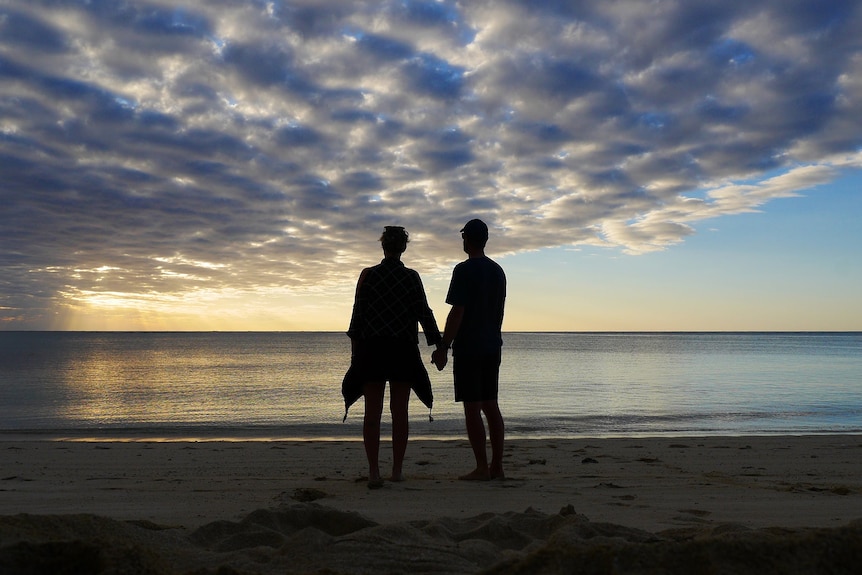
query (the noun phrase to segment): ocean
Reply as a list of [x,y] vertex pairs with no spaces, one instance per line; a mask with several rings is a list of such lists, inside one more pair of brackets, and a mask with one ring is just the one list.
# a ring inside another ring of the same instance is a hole
[[[351,408],[345,422],[340,383],[350,361],[350,341],[343,333],[295,332],[228,333],[0,332],[0,438],[202,440],[361,439],[362,400]],[[862,333],[504,333],[500,404],[510,438],[552,438],[708,435],[862,433]],[[464,437],[462,407],[453,400],[451,367],[442,372],[428,364],[436,401],[430,413],[415,397],[410,400],[411,438],[447,439]],[[388,431],[388,413],[384,413],[384,439]],[[429,359],[431,348],[424,348],[423,355]]]

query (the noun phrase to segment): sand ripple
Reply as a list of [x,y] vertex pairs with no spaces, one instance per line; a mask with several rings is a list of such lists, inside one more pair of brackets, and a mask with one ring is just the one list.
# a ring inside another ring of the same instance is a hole
[[238,521],[215,521],[192,531],[148,522],[125,522],[92,515],[20,515],[0,517],[0,572],[5,575],[54,573],[159,575],[184,573],[202,575],[313,573],[346,574],[373,573],[585,573],[594,574],[717,573],[750,574],[777,573],[857,573],[862,561],[862,520],[834,529],[749,529],[733,524],[653,533],[590,520],[568,507],[551,516],[528,509],[524,513],[485,514],[465,519],[444,518],[381,525],[356,513],[339,511],[316,503],[296,503],[252,512]]

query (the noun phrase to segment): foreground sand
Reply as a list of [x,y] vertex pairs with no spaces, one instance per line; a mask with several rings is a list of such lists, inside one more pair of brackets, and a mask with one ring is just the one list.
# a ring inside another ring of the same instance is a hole
[[[576,568],[591,573],[698,572],[692,566],[713,566],[703,572],[734,573],[857,573],[862,559],[862,436],[845,436],[535,440],[511,440],[506,449],[507,480],[479,483],[454,479],[470,469],[471,453],[465,441],[413,441],[408,448],[407,481],[369,490],[364,479],[364,454],[360,442],[82,442],[0,441],[0,569],[1,573],[53,572],[52,556],[65,565],[80,563],[79,573],[236,573],[345,572],[475,573],[484,569],[502,573],[569,572]],[[389,462],[388,445],[384,444],[382,463]]]

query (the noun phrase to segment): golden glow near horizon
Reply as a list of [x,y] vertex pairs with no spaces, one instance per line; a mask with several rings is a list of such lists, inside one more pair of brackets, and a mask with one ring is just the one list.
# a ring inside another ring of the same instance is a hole
[[[676,284],[658,276],[648,277],[626,270],[626,261],[616,264],[606,262],[596,271],[586,260],[574,258],[570,252],[559,251],[537,264],[530,254],[498,258],[509,276],[509,286],[504,331],[855,331],[862,325],[862,312],[859,307],[848,309],[841,298],[832,298],[825,291],[812,307],[797,304],[811,288],[804,282],[772,292],[746,285],[744,279],[731,277],[719,282],[709,277]],[[254,290],[193,290],[176,294],[139,294],[116,292],[79,292],[66,294],[63,308],[58,311],[51,329],[89,331],[346,331],[350,320],[355,285],[352,281],[324,288],[304,289],[261,288]],[[442,329],[449,310],[445,297],[449,279],[448,272],[422,275],[429,302]],[[638,264],[648,270],[651,262],[643,261]],[[629,274],[640,280],[637,284]]]
[[68,298],[62,310],[58,311],[53,329],[83,331],[337,331],[346,328],[352,306],[352,286],[346,294],[297,293],[278,290],[200,290],[179,295],[165,294],[92,293],[84,292]]

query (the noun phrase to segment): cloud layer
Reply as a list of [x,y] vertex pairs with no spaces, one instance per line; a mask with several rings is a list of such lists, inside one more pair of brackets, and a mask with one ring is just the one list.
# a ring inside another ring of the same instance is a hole
[[493,252],[499,254],[562,245],[602,245],[638,253],[667,248],[693,233],[698,221],[743,212],[830,180],[842,165],[858,165],[862,131],[862,17],[858,2],[787,1],[643,2],[415,1],[186,2],[179,8],[155,2],[21,0],[0,2],[0,318],[9,326],[45,327],[56,305],[97,296],[148,298],[268,289],[301,290],[354,280],[359,268],[378,258],[377,233],[387,224],[405,225],[416,242],[411,265],[428,270],[451,264],[458,229],[469,217],[483,217],[492,227]]

